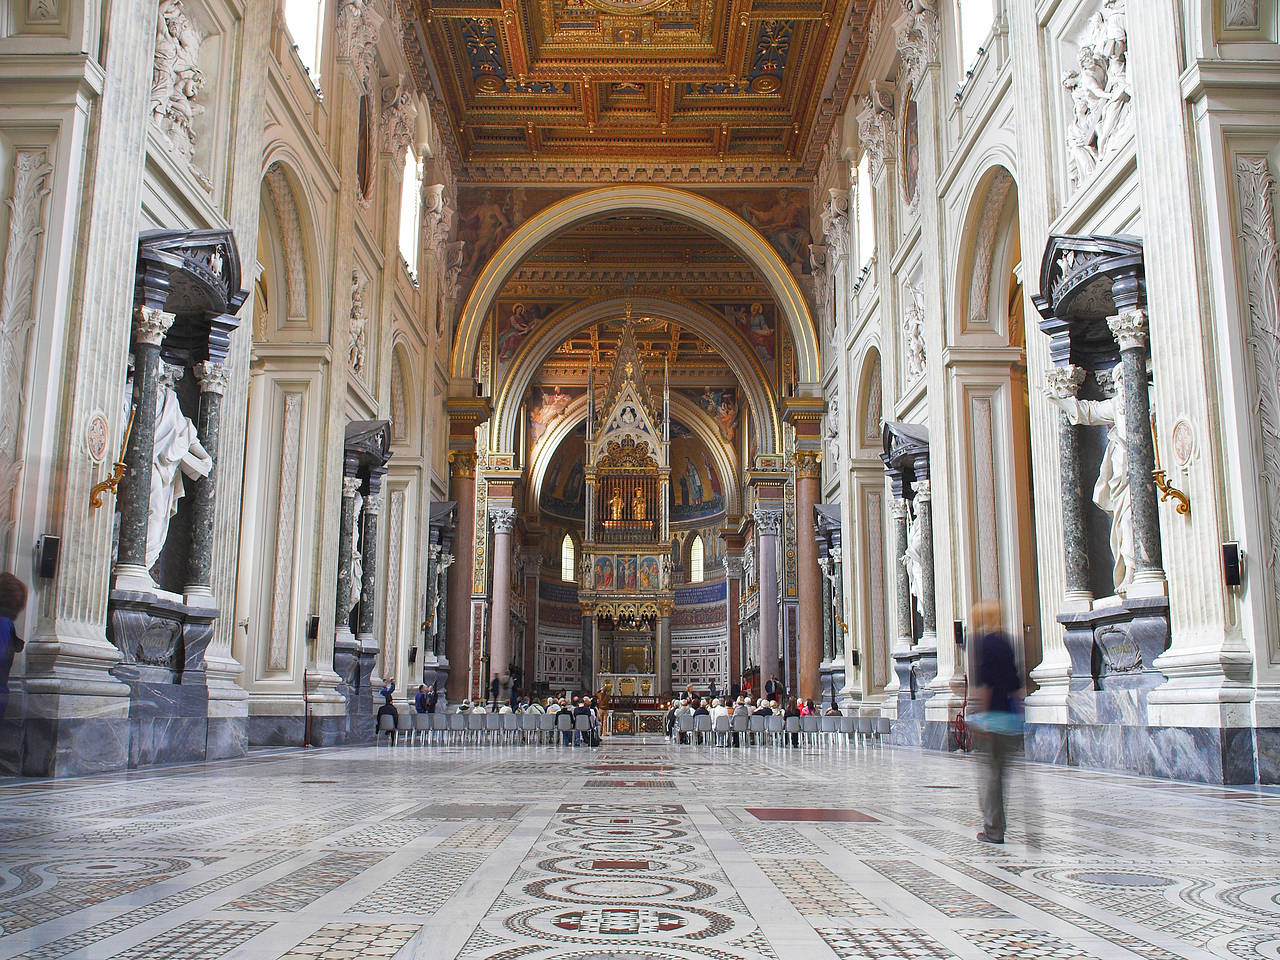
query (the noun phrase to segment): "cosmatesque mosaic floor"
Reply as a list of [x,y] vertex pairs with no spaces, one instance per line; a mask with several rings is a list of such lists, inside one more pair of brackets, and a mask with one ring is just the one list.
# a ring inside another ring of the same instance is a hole
[[1280,793],[1172,783],[1023,765],[1013,775],[1009,841],[1000,848],[975,841],[978,760],[881,746],[731,750],[612,739],[597,751],[556,747],[376,747],[264,753],[240,761],[50,783],[0,781],[0,957],[153,960],[399,958],[486,960],[831,960],[1168,960],[1210,958],[1280,958]]

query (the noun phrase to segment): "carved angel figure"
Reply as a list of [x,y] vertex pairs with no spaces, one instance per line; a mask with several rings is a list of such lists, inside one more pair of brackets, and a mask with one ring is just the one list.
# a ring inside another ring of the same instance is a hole
[[159,0],[151,102],[153,119],[165,133],[175,151],[185,159],[191,159],[196,139],[192,124],[193,118],[204,111],[195,101],[204,84],[204,76],[199,66],[200,35],[185,13],[180,0]]
[[903,318],[904,346],[906,369],[909,378],[914,379],[924,373],[926,362],[925,342],[923,329],[924,325],[924,316],[923,297],[921,291],[913,284],[908,283],[906,289],[912,301],[907,305]]
[[158,389],[154,436],[145,564],[149,569],[156,562],[165,544],[171,519],[177,512],[178,502],[185,494],[182,473],[194,480],[208,476],[213,466],[213,460],[201,443],[195,425],[183,413],[173,385],[182,373],[182,369],[162,363]]

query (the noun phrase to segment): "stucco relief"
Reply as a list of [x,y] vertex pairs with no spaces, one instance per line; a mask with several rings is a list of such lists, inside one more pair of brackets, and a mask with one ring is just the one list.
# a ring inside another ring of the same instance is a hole
[[1258,0],[1224,0],[1223,17],[1224,26],[1229,29],[1256,29],[1259,24],[1259,7]]
[[939,29],[938,0],[903,0],[904,14],[894,25],[897,38],[898,49],[907,86],[917,88],[927,68],[939,60]]
[[358,270],[353,270],[351,276],[351,300],[347,324],[348,340],[348,362],[353,371],[358,375],[363,376],[365,371],[368,345],[368,316],[364,300],[368,282],[363,280]]
[[20,456],[21,415],[26,408],[23,399],[29,336],[35,317],[33,310],[34,272],[40,237],[44,230],[42,212],[44,198],[50,193],[47,183],[52,170],[44,150],[19,151],[15,160],[13,194],[7,202],[10,211],[4,270],[3,287],[0,291],[0,490],[5,491],[5,500],[0,505],[0,529],[8,529],[16,519],[12,501],[23,466]]
[[1126,138],[1131,126],[1131,89],[1127,69],[1127,34],[1125,0],[1102,0],[1099,10],[1090,16],[1083,30],[1076,39],[1078,68],[1065,72],[1061,83],[1069,95],[1071,108],[1066,127],[1065,141],[1069,179],[1073,188],[1079,188],[1091,179],[1097,166],[1113,153]]
[[1001,169],[994,176],[988,188],[978,233],[968,314],[969,323],[977,325],[991,324],[987,314],[991,280],[991,268],[996,242],[996,231],[1006,199],[1015,182],[1007,171]]
[[924,331],[925,313],[923,291],[918,284],[908,281],[904,286],[904,296],[906,300],[902,321],[905,371],[909,381],[913,381],[924,374],[926,367],[926,353]]
[[1267,513],[1267,563],[1274,591],[1280,597],[1280,248],[1277,241],[1274,205],[1275,180],[1266,155],[1237,157],[1235,170],[1240,206],[1241,242],[1246,274],[1248,305],[1247,340],[1253,357],[1258,396],[1256,407],[1262,460],[1260,473],[1264,490],[1264,507]]
[[402,157],[414,139],[415,127],[418,110],[413,96],[412,87],[408,77],[402,73],[394,87],[389,85],[382,90],[381,127],[383,148],[396,157]]
[[293,192],[283,169],[277,164],[272,164],[265,176],[265,181],[275,213],[285,262],[287,307],[290,318],[307,318],[306,270],[303,255],[303,238],[301,224]]
[[369,90],[377,60],[377,37],[385,18],[375,9],[373,0],[341,0],[337,13],[337,58],[351,61],[363,90]]
[[192,160],[197,140],[194,122],[205,110],[196,102],[206,80],[198,64],[202,38],[197,28],[184,11],[181,0],[159,0],[151,96],[152,120],[164,135],[174,153],[188,163]]
[[862,98],[860,108],[856,116],[859,140],[868,155],[870,172],[873,181],[878,180],[883,173],[888,154],[893,149],[895,124],[894,115],[894,93],[892,85],[873,83],[870,93]]

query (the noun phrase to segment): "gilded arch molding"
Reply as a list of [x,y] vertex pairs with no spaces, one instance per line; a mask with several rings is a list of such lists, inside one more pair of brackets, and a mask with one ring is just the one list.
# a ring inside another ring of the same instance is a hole
[[787,323],[795,346],[798,379],[803,387],[816,391],[821,379],[821,358],[818,334],[802,292],[794,276],[765,238],[745,220],[713,201],[686,191],[662,186],[632,184],[588,190],[555,203],[523,223],[503,243],[482,270],[471,289],[459,321],[451,362],[451,376],[459,381],[471,379],[487,314],[514,269],[540,244],[573,225],[611,214],[636,211],[652,214],[666,214],[706,230],[737,251],[760,272]]
[[[652,316],[679,322],[721,348],[720,354],[743,388],[752,413],[753,426],[758,432],[759,453],[781,455],[782,433],[776,396],[759,361],[739,332],[732,330],[714,313],[684,301],[642,297],[632,300],[633,313],[643,316]],[[521,406],[534,377],[547,357],[567,338],[582,328],[601,321],[623,317],[627,298],[617,297],[577,304],[550,316],[544,324],[530,332],[513,358],[496,390],[491,423],[496,425],[490,439],[491,449],[507,452],[515,451]]]
[[[724,483],[726,516],[741,514],[742,498],[740,475],[733,453],[720,436],[718,428],[697,403],[682,394],[672,393],[671,400],[673,414],[694,433],[710,453]],[[541,440],[534,452],[529,469],[530,488],[533,504],[541,503],[542,485],[554,454],[564,440],[586,418],[586,396],[577,398],[567,406],[565,412]]]

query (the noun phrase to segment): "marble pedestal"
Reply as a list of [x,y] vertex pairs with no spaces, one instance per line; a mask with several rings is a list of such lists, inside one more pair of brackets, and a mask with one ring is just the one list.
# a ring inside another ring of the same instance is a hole
[[843,662],[837,661],[831,661],[820,666],[819,673],[819,689],[821,697],[819,706],[823,711],[832,704],[840,705],[840,697],[846,686],[846,673]]
[[1266,734],[1248,727],[1151,726],[1148,715],[1147,695],[1166,680],[1152,664],[1168,646],[1170,634],[1167,597],[1137,598],[1059,616],[1071,665],[1066,724],[1029,724],[1024,746],[1028,759],[1073,766],[1119,770],[1143,775],[1212,783],[1254,783],[1259,775]]
[[369,743],[374,741],[376,732],[374,695],[371,679],[377,649],[363,647],[356,637],[348,635],[335,638],[334,670],[340,679],[337,689],[346,702],[346,716],[342,718],[324,718],[325,722],[317,724],[313,719],[313,743],[323,746],[320,737],[327,741],[341,734],[341,739],[335,742],[351,744]]
[[143,593],[113,591],[109,597],[108,637],[121,653],[121,662],[110,672],[129,688],[128,729],[128,767],[198,761],[243,753],[240,745],[248,733],[243,717],[221,717],[210,740],[209,698],[204,659],[218,614],[217,608],[193,606]]
[[896,718],[892,722],[889,742],[900,745],[921,746],[926,744],[925,704],[932,694],[929,687],[937,672],[937,651],[917,646],[906,650],[895,651],[893,655],[894,667],[899,683]]

